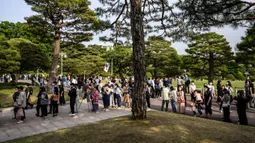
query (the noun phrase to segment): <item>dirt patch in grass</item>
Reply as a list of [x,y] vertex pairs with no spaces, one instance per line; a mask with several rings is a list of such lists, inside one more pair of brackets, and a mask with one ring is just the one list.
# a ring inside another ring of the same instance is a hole
[[234,142],[248,142],[250,143],[255,142],[255,128],[253,127],[237,125],[205,119],[186,116],[177,114],[160,112],[156,111],[148,112],[148,120],[139,120],[135,121],[131,120],[129,116],[117,118],[110,119],[86,125],[83,125],[71,128],[60,130],[53,132],[42,134],[37,135],[21,139],[16,140],[10,142],[16,143],[31,142],[46,143],[44,142],[52,143],[57,142],[72,143],[87,142],[91,143],[98,142],[96,143],[106,142],[119,143],[128,142],[133,143],[137,142],[142,143],[146,143],[150,142],[155,143],[168,142],[175,143],[188,142],[193,143],[197,142],[206,143],[210,142],[214,143],[223,142],[221,143]]

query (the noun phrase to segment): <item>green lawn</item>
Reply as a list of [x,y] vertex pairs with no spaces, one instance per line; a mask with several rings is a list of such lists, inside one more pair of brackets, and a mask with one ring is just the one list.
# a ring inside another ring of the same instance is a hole
[[105,142],[114,143],[121,143],[128,142],[133,143],[137,142],[142,143],[150,143],[148,142],[157,143],[165,142],[178,143],[186,142],[193,143],[197,142],[204,143],[230,143],[235,142],[250,143],[255,142],[255,127],[237,125],[228,123],[193,117],[178,114],[161,112],[157,111],[152,111],[147,113],[148,119],[146,120],[139,120],[135,121],[130,119],[130,116],[123,117],[110,119],[86,125],[81,125],[76,127],[64,129],[56,131],[32,136],[12,141],[10,143],[34,143],[32,142],[41,143],[55,143],[59,142],[68,143],[82,143],[80,142],[97,143]]
[[[244,81],[231,81],[233,88],[240,89],[244,89]],[[195,84],[198,89],[202,89],[205,83],[207,84],[208,82],[208,80],[202,80],[204,81],[198,80],[194,80]],[[227,81],[225,80],[224,80],[220,83],[223,84],[225,85]],[[213,81],[215,82],[213,83],[216,89],[217,84],[217,81]],[[173,81],[173,85],[176,86],[177,84],[177,82],[175,81]]]
[[[0,83],[0,108],[4,108],[13,106],[13,101],[12,96],[15,91],[15,89],[17,86],[21,86],[21,85],[25,87],[25,85],[23,84],[12,84],[10,83],[6,84]],[[36,97],[38,94],[40,89],[39,86],[32,86],[34,91],[33,90],[33,95],[31,97],[31,102],[34,104],[36,104],[37,100],[37,97]],[[69,100],[69,95],[68,97],[66,92],[65,95],[66,100]]]

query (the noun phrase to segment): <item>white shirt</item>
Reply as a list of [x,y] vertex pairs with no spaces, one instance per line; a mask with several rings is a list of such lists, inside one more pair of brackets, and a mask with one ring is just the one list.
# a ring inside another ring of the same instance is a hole
[[177,92],[174,90],[170,92],[170,98],[176,102],[177,102]]
[[177,80],[178,85],[182,85],[182,80],[183,79],[179,78]]
[[196,85],[194,84],[195,85],[190,85],[190,93],[193,93],[196,89]]

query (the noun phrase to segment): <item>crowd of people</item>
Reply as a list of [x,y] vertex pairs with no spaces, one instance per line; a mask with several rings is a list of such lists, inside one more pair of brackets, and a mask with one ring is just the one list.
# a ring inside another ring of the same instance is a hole
[[[241,90],[236,92],[232,86],[231,82],[228,80],[224,86],[219,79],[217,84],[217,88],[215,88],[212,82],[205,84],[203,88],[199,90],[196,86],[194,81],[190,81],[189,77],[186,75],[182,78],[177,78],[177,85],[175,88],[172,83],[172,78],[156,79],[149,79],[145,85],[146,101],[148,109],[152,107],[150,103],[151,98],[157,98],[162,101],[161,111],[169,111],[169,103],[173,112],[176,113],[186,114],[186,107],[191,107],[194,116],[199,116],[209,118],[212,116],[212,106],[214,99],[219,107],[219,112],[223,112],[223,121],[227,122],[231,122],[230,116],[232,101],[237,100],[237,108],[240,124],[248,125],[246,114],[247,107],[251,107],[252,98],[254,94],[254,89],[253,80],[247,80],[245,83],[245,91]],[[101,82],[103,78],[97,77],[92,77],[83,81],[79,80],[75,82],[67,79],[71,77],[62,76],[62,77],[57,78],[52,87],[52,91],[47,93],[45,87],[42,86],[37,96],[37,99],[36,116],[41,117],[47,120],[47,116],[51,113],[53,117],[57,116],[59,111],[58,106],[66,104],[64,92],[70,83],[70,88],[68,92],[68,95],[70,99],[70,116],[75,117],[78,112],[82,102],[86,100],[88,104],[88,110],[91,112],[99,113],[99,100],[103,100],[103,111],[108,112],[112,108],[119,108],[123,106],[130,109],[132,98],[132,92],[134,89],[134,79],[132,78],[128,79],[124,78],[120,80],[115,78],[108,78],[108,81],[104,86]],[[13,96],[14,104],[14,119],[18,119],[18,123],[24,122],[25,117],[25,109],[34,106],[29,102],[30,97],[33,93],[33,89],[28,85],[25,91],[23,91],[23,87],[17,87],[17,92],[15,92]],[[186,99],[190,96],[190,102]]]

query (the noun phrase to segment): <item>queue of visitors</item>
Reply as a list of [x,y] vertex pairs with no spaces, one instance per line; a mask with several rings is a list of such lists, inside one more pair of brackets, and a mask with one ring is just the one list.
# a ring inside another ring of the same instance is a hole
[[[195,117],[196,116],[205,117],[210,119],[212,115],[212,103],[215,98],[219,106],[219,112],[223,112],[223,122],[231,122],[230,115],[232,111],[231,108],[231,104],[233,100],[237,100],[237,110],[239,117],[239,123],[242,124],[247,125],[248,123],[246,115],[246,111],[247,107],[252,107],[251,102],[254,92],[253,80],[247,80],[245,83],[245,91],[241,90],[235,92],[230,81],[227,81],[225,85],[222,85],[220,80],[218,81],[216,90],[212,82],[208,84],[204,84],[204,86],[201,90],[197,89],[194,81],[190,81],[189,77],[187,75],[182,79],[181,77],[177,78],[177,88],[173,86],[171,78],[157,79],[149,79],[145,86],[146,100],[148,109],[152,107],[150,102],[151,98],[157,98],[162,101],[161,111],[169,111],[169,107],[171,106],[172,112],[184,114],[186,113],[186,108],[190,106]],[[134,89],[134,78],[118,80],[114,78],[109,78],[107,84],[103,85],[102,86],[100,77],[92,77],[88,79],[85,79],[83,83],[77,81],[77,84],[71,83],[68,95],[70,99],[70,116],[75,117],[78,112],[83,100],[86,100],[88,104],[88,108],[89,112],[99,113],[99,100],[103,100],[103,111],[109,112],[111,108],[119,108],[124,105],[127,109],[131,107],[132,92]],[[41,117],[46,120],[48,115],[50,114],[54,117],[58,115],[59,111],[59,105],[64,105],[66,104],[64,92],[66,87],[65,84],[65,76],[55,81],[52,87],[52,91],[47,93],[45,87],[41,87],[40,91],[37,96],[36,116]],[[14,119],[17,119],[18,123],[22,123],[26,117],[25,116],[25,109],[33,108],[33,104],[30,104],[30,97],[33,93],[33,89],[28,84],[24,92],[22,87],[17,87],[17,91],[13,94],[14,106]],[[190,96],[190,103],[187,102],[187,97]]]

